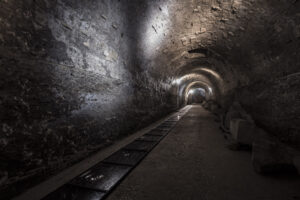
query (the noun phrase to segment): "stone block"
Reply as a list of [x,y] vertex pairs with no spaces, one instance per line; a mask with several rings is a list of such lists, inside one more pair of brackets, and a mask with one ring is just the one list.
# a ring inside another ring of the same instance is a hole
[[208,105],[209,106],[207,102],[208,101],[204,101],[202,104],[203,108],[208,109]]
[[216,112],[218,110],[219,106],[217,104],[213,103],[212,103],[210,104],[209,105],[209,110],[213,112]]
[[242,116],[239,111],[228,111],[225,116],[224,125],[225,127],[229,129],[230,127],[230,122],[234,119],[241,119],[242,117]]
[[236,140],[238,143],[248,145],[252,145],[254,139],[254,135],[256,130],[256,128],[255,124],[246,120],[242,119],[231,119],[230,124],[230,131],[234,140]]
[[230,129],[230,124],[231,120],[236,119],[243,119],[248,121],[254,123],[254,122],[252,118],[242,107],[239,103],[240,102],[234,102],[229,109],[225,116],[224,125],[227,129]]
[[285,145],[271,137],[267,136],[267,134],[261,131],[253,143],[252,150],[252,163],[255,171],[259,173],[266,174],[290,173],[296,173],[297,171],[296,167],[295,167],[293,162],[294,156]]

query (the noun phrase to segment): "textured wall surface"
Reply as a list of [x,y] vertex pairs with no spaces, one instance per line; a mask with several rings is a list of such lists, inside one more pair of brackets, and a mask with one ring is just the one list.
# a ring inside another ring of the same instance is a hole
[[0,106],[1,110],[0,159],[0,185],[12,193],[16,193],[12,184],[23,188],[28,182],[29,186],[35,176],[46,176],[58,171],[118,138],[131,133],[170,110],[166,103],[168,97],[166,93],[167,85],[158,80],[151,79],[147,73],[136,70],[140,62],[136,58],[135,49],[131,47],[136,41],[135,25],[130,25],[129,21],[134,12],[129,11],[130,5],[125,1],[110,0],[104,1],[49,1],[45,0],[31,1],[8,0],[0,2],[0,64]]
[[225,110],[234,100],[238,100],[259,125],[285,142],[300,148],[299,120],[300,108],[300,2],[295,0],[115,0],[0,0],[0,186],[2,191],[15,194],[19,191],[64,168],[117,139],[131,133],[170,111],[179,104],[185,102],[190,89],[201,88],[206,91],[207,99],[217,101]]

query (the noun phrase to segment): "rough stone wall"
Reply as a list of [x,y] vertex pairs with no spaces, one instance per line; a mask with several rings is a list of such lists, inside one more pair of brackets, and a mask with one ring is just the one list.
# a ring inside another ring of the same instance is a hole
[[259,1],[250,7],[252,13],[260,13],[252,16],[247,23],[246,33],[244,33],[237,39],[235,43],[241,46],[233,48],[231,59],[238,76],[237,81],[236,98],[254,118],[257,124],[272,134],[276,135],[283,141],[300,148],[300,132],[299,119],[300,109],[299,92],[300,86],[299,82],[300,56],[299,52],[300,48],[299,44],[300,6],[299,2],[295,1],[279,2],[281,1]]
[[166,103],[169,97],[167,91],[168,85],[152,77],[147,73],[138,72],[137,68],[142,68],[135,57],[135,49],[132,45],[136,41],[134,29],[128,21],[135,16],[134,11],[127,10],[137,2],[110,0],[95,1],[67,0],[37,0],[2,0],[0,4],[0,105],[1,112],[0,119],[0,182],[2,198],[7,199],[10,194],[15,194],[29,186],[83,158],[92,152],[110,143],[114,140],[136,130],[170,110]]
[[[288,143],[296,146],[300,144],[299,123],[300,107],[299,103],[300,1],[288,0],[141,0],[1,0],[0,7],[0,110],[0,185],[6,187],[17,182],[24,187],[20,179],[34,176],[42,173],[48,175],[61,169],[108,143],[140,127],[171,109],[177,102],[175,95],[179,93],[187,94],[186,88],[200,87],[213,90],[213,98],[226,109],[236,98],[253,117],[257,124]],[[174,78],[185,77],[178,87],[172,83]]]
[[[299,100],[300,88],[299,84],[300,62],[300,39],[299,35],[300,21],[300,2],[292,0],[285,1],[275,0],[227,0],[223,1],[215,0],[173,0],[169,7],[169,17],[171,21],[166,40],[159,49],[158,58],[165,64],[156,65],[157,69],[164,65],[170,74],[178,72],[180,76],[193,73],[202,75],[209,79],[212,86],[219,88],[220,94],[216,101],[224,107],[228,107],[236,98],[254,118],[257,124],[283,140],[299,147],[300,141],[299,128],[299,117],[300,113]],[[202,66],[217,73],[221,78],[215,77],[211,78],[201,70]],[[180,84],[182,88],[195,81],[190,79]],[[201,53],[195,54],[187,53],[196,50]]]

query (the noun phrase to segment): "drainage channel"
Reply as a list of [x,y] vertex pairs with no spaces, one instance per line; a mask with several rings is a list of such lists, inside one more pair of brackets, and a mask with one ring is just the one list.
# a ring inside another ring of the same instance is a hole
[[191,106],[186,106],[174,114],[169,118],[155,128],[145,134],[119,150],[86,171],[44,198],[42,200],[103,200],[147,155],[171,130],[182,117],[187,113]]

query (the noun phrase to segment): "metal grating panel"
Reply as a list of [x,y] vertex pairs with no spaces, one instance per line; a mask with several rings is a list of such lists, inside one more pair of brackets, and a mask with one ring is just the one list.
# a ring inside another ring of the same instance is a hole
[[157,127],[153,129],[152,130],[164,132],[168,133],[170,130],[170,128],[165,128]]
[[151,142],[147,141],[143,141],[138,140],[134,141],[123,148],[123,149],[130,150],[143,151],[148,152],[152,150],[156,145],[159,142],[153,141]]
[[64,186],[55,191],[44,198],[42,199],[45,200],[100,200],[104,198],[105,197],[105,193],[98,191],[91,190],[74,186],[68,185],[64,185]]
[[56,191],[52,193],[42,200],[99,200],[104,199],[107,195],[147,154],[152,149],[161,141],[176,124],[185,114],[189,110],[189,106],[175,114],[174,115],[154,129],[149,132],[110,156],[100,163],[96,165],[89,170],[74,179]]
[[157,127],[157,128],[168,129],[172,128],[174,126],[170,125],[162,124],[158,126]]
[[114,165],[99,163],[99,164],[95,166],[71,181],[70,182],[69,184],[81,187],[86,188],[92,189],[104,192],[108,191],[114,187],[130,170],[132,168],[127,166]]
[[152,130],[146,134],[145,133],[146,136],[150,135],[159,136],[166,136],[168,133],[168,131],[161,131],[154,129]]
[[133,151],[125,150],[121,149],[110,156],[103,161],[103,162],[108,163],[112,163],[121,165],[125,165],[134,166],[138,164],[146,155],[148,153],[139,151]]
[[163,135],[164,136],[160,135],[153,135],[149,133],[150,134],[146,134],[137,139],[138,140],[142,141],[146,141],[153,142],[153,141],[158,142],[165,136]]

